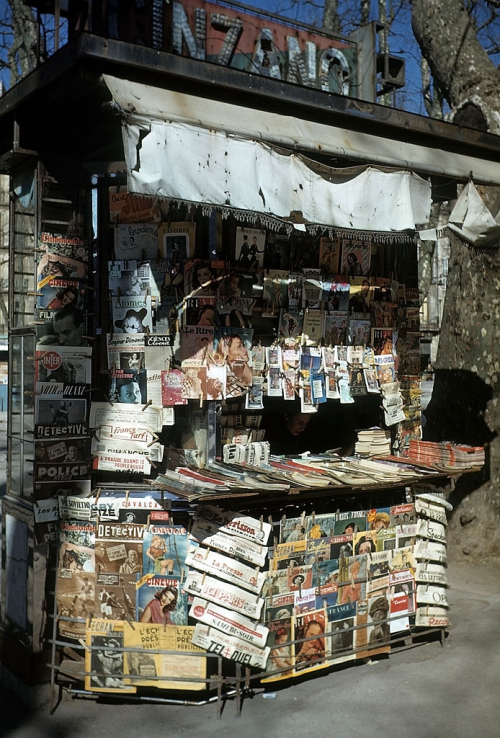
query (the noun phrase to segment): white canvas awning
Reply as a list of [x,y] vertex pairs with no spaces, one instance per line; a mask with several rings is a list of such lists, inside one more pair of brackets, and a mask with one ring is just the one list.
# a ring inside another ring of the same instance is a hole
[[[347,228],[387,231],[402,231],[427,222],[431,203],[431,184],[414,173],[413,169],[462,179],[474,171],[474,180],[500,185],[500,169],[492,162],[304,120],[239,106],[104,76],[115,102],[124,113],[124,145],[130,188],[132,192],[258,212],[287,219],[292,211],[301,211],[308,222]],[[371,166],[339,170],[321,166],[301,154],[298,150],[344,156],[370,162]]]

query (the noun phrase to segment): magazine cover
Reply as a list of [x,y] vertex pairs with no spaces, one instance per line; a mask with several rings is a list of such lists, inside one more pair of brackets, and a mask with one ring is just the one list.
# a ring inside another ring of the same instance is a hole
[[288,278],[288,308],[295,311],[300,310],[302,305],[303,283],[304,276],[302,272],[290,272]]
[[85,670],[87,674],[85,678],[85,689],[89,691],[108,693],[136,693],[136,687],[125,684],[124,642],[123,623],[118,621],[104,621],[97,619],[92,619],[86,632]]
[[117,297],[112,299],[113,329],[115,333],[143,334],[152,329],[151,296],[130,297]]
[[86,421],[87,407],[87,401],[83,399],[64,399],[60,396],[53,397],[44,393],[36,397],[35,408],[35,438],[55,438],[64,439],[72,437],[85,437],[88,433],[88,425]]
[[[334,594],[338,592],[339,564],[338,559],[327,559],[329,560],[318,561],[313,564],[313,583],[316,588],[319,595],[330,594]],[[336,601],[336,597],[332,599]]]
[[367,580],[367,555],[356,555],[345,559],[339,559],[338,594],[337,599],[338,604],[352,604],[357,602],[366,596]]
[[304,566],[306,563],[306,558],[307,544],[305,539],[275,545],[272,559],[270,561],[270,571],[282,570],[286,570],[291,567]]
[[53,280],[72,280],[85,281],[88,273],[88,266],[87,261],[61,255],[52,252],[44,253],[40,259],[37,266],[37,291],[41,290]]
[[183,368],[190,367],[200,367],[205,366],[213,360],[215,328],[212,326],[187,325],[182,329],[181,350],[181,359]]
[[96,575],[94,616],[107,620],[134,621],[136,611],[136,584],[139,572],[132,573],[138,560],[136,555],[130,562],[130,567],[126,569],[122,567],[122,573],[105,573],[101,571]]
[[135,223],[159,221],[161,217],[158,198],[132,194],[127,191],[126,187],[109,187],[109,210],[111,223]]
[[120,370],[124,372],[136,374],[145,368],[145,334],[131,334],[120,333],[116,334],[107,334],[108,368],[113,371]]
[[292,543],[296,541],[304,540],[305,542],[307,528],[309,524],[308,518],[305,514],[297,518],[287,518],[283,517],[280,522],[280,543]]
[[266,250],[264,264],[264,268],[269,269],[288,269],[290,262],[290,237],[286,234],[275,233],[271,230],[267,235]]
[[322,665],[326,664],[326,640],[325,636],[326,626],[326,614],[324,609],[293,616],[293,635],[294,641],[301,641],[294,644],[294,664],[296,673]]
[[235,255],[235,261],[238,267],[245,269],[254,271],[264,266],[264,261],[266,241],[266,231],[258,229],[239,227],[236,230]]
[[337,518],[335,525],[335,536],[342,535],[351,534],[366,530],[367,526],[366,512],[358,509],[357,511],[339,512]]
[[317,309],[321,308],[321,302],[323,298],[323,279],[319,268],[303,269],[303,275],[302,286],[303,290],[302,295],[302,303],[304,308]]
[[324,332],[325,344],[328,346],[347,345],[347,336],[348,314],[343,312],[333,312],[324,315]]
[[140,622],[165,625],[187,625],[188,619],[188,604],[187,595],[182,586],[180,578],[169,576],[145,574],[137,583],[136,602],[136,620]]
[[319,266],[321,270],[324,274],[336,274],[339,272],[339,268],[341,245],[340,239],[337,238],[331,239],[321,236],[319,253],[320,257]]
[[183,580],[186,575],[186,567],[185,562],[188,549],[188,531],[182,526],[168,523],[151,525],[144,533],[143,542],[143,573],[148,575],[173,576]]
[[39,244],[40,248],[51,254],[66,257],[84,262],[88,262],[89,256],[89,251],[87,242],[81,236],[72,236],[41,231],[39,238]]
[[[390,647],[389,643],[390,635],[389,625],[386,621],[389,611],[389,604],[386,596],[374,597],[372,601],[365,599],[360,600],[357,604],[357,612],[355,620],[354,642],[355,654],[355,659],[364,659],[380,653],[385,653],[390,651]],[[369,623],[373,625],[374,621],[378,625],[373,636],[370,635],[374,627],[369,627]],[[384,643],[385,641],[386,645],[380,645]],[[370,615],[371,608],[373,608]]]
[[325,313],[321,310],[307,309],[304,314],[304,318],[302,336],[302,341],[305,346],[318,346],[323,338],[325,327]]
[[358,314],[364,317],[370,318],[369,309],[370,303],[373,298],[373,290],[370,279],[366,277],[354,276],[349,278],[350,289],[349,294],[349,312]]
[[349,312],[349,304],[350,286],[348,282],[339,275],[335,275],[322,282],[322,293],[321,298],[323,302],[323,306],[327,313],[336,312]]
[[371,343],[371,324],[370,319],[356,319],[351,316],[349,321],[348,338],[348,344],[354,346],[365,346]]
[[396,322],[397,304],[388,302],[380,302],[372,299],[369,306],[372,326],[379,328],[395,328]]
[[35,382],[44,382],[61,383],[65,385],[90,385],[91,379],[91,362],[92,348],[61,345],[47,347],[37,346],[35,356]]
[[371,242],[355,241],[344,239],[342,245],[341,273],[348,277],[368,276],[371,264]]
[[85,283],[78,280],[59,279],[55,278],[50,280],[39,290],[37,298],[37,307],[39,314],[47,312],[59,310],[70,305],[82,310],[85,306],[85,298],[86,294]]
[[115,260],[134,260],[143,261],[158,258],[159,247],[158,236],[159,227],[158,223],[129,223],[115,225],[114,233],[114,237]]
[[263,317],[272,317],[279,316],[281,309],[286,307],[288,294],[288,271],[270,269],[266,271],[264,278],[263,295]]
[[91,523],[61,520],[59,531],[59,570],[68,569],[78,571],[95,572],[94,550],[95,536],[95,526]]
[[282,308],[280,312],[279,331],[279,335],[287,337],[297,337],[301,335],[303,330],[304,317],[303,313],[299,313],[298,311],[293,311]]
[[[95,608],[94,598],[95,594],[95,573],[76,568],[65,568],[59,570],[56,580],[56,593],[57,611],[60,618],[58,622],[58,631],[61,636],[76,639],[85,638],[86,630],[86,620],[93,616]],[[62,618],[70,618],[68,620]]]
[[292,651],[292,624],[291,617],[272,620],[267,622],[269,633],[267,644],[270,649],[270,653],[266,668],[266,672],[280,672],[274,675],[265,677],[261,681],[265,683],[276,681],[287,677],[293,674],[294,661]]
[[[163,689],[197,691],[206,689],[205,681],[190,681],[206,679],[206,659],[201,656],[197,658],[182,654],[196,653],[203,654],[203,650],[191,643],[195,627],[189,626],[166,626],[136,623],[137,624],[124,623],[124,645],[128,649],[125,655],[125,683],[136,686],[151,686]],[[161,651],[169,651],[173,653],[158,653]]]
[[353,651],[354,647],[354,641],[356,605],[335,605],[327,608],[327,636],[326,641],[328,662],[337,664],[356,659],[356,657]]
[[142,296],[152,292],[150,264],[131,259],[127,261],[108,261],[108,278],[109,292],[110,296]]
[[167,371],[174,358],[175,352],[174,345],[175,341],[175,337],[170,334],[161,334],[156,333],[145,336],[144,357],[145,366],[148,370],[161,371]]
[[35,464],[69,463],[88,462],[90,453],[90,445],[89,438],[69,438],[65,437],[57,440],[35,440],[34,448],[35,452]]
[[174,369],[175,370],[165,371],[167,370],[161,372],[162,391],[162,405],[166,407],[177,405],[186,405],[188,401],[183,395],[183,383],[184,375],[180,370]]
[[254,284],[251,275],[245,275],[233,269],[230,273],[223,277],[219,285],[216,305],[219,318],[221,323],[227,326],[246,328],[250,326],[251,322],[252,311],[256,303],[256,298],[253,293]]
[[144,526],[137,524],[120,525],[116,524],[99,522],[96,533],[96,552],[98,549],[98,560],[96,560],[96,571],[103,573],[127,573],[142,574],[142,554],[144,530]]
[[159,236],[160,252],[163,258],[172,264],[175,264],[193,257],[195,250],[195,245],[196,227],[195,223],[181,222],[172,222],[168,223],[161,223],[159,227]]

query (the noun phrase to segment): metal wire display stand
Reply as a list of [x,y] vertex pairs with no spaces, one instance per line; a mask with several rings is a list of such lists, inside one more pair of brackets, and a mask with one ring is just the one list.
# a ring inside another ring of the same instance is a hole
[[[84,624],[86,620],[59,615],[57,611],[57,575],[53,599],[52,625],[50,675],[50,713],[53,714],[61,699],[63,690],[74,696],[97,699],[104,696],[108,699],[124,700],[151,703],[197,706],[213,703],[217,704],[217,718],[221,717],[225,702],[229,698],[235,698],[237,714],[240,714],[246,676],[242,678],[240,665],[236,665],[236,674],[232,676],[223,676],[223,659],[220,655],[203,652],[182,652],[182,657],[201,658],[207,660],[207,666],[213,665],[212,673],[207,678],[167,676],[155,676],[154,680],[158,682],[157,690],[161,690],[161,682],[178,683],[180,692],[184,682],[205,684],[206,690],[213,693],[198,700],[180,696],[163,694],[155,695],[147,692],[136,694],[128,692],[124,686],[123,695],[118,692],[92,691],[77,685],[84,683],[86,677],[106,677],[106,672],[86,671],[85,664],[85,654],[102,647],[84,645],[79,641],[58,636],[58,626],[60,622],[68,622]],[[73,662],[76,668],[70,668],[69,664],[59,663],[59,656],[65,652],[77,657]],[[147,654],[156,655],[179,656],[179,651],[159,649],[150,649]],[[114,673],[114,677],[134,681],[144,681],[144,676],[122,673]],[[115,653],[144,653],[142,648],[123,648],[112,648]]]
[[[85,668],[85,654],[102,647],[83,645],[78,641],[58,637],[58,624],[65,621],[84,624],[86,620],[57,615],[56,580],[52,618],[51,658],[50,713],[53,714],[62,697],[63,690],[76,697],[99,699],[104,694],[107,700],[191,706],[198,706],[216,703],[217,718],[221,718],[226,701],[234,698],[237,718],[241,715],[244,698],[260,692],[270,692],[278,685],[282,686],[289,685],[306,677],[323,676],[337,670],[345,664],[340,663],[342,656],[353,655],[362,651],[366,655],[356,663],[365,663],[371,659],[369,652],[373,650],[375,658],[386,657],[391,653],[407,650],[438,639],[443,647],[447,634],[447,628],[413,628],[395,633],[386,641],[347,650],[337,656],[330,655],[328,660],[339,658],[339,663],[313,663],[304,669],[304,674],[297,673],[283,681],[278,678],[289,671],[290,667],[255,673],[250,668],[235,664],[235,674],[224,676],[224,664],[222,656],[206,652],[200,653],[182,652],[182,656],[207,659],[207,665],[213,665],[212,673],[205,679],[197,677],[156,676],[158,695],[152,694],[146,690],[139,694],[125,691],[107,692],[92,691],[77,685],[84,683],[85,677],[105,677],[106,673],[93,670],[89,673]],[[179,682],[179,693],[184,682],[205,684],[207,691],[212,693],[198,700],[182,695],[169,694],[162,693],[162,682]],[[58,655],[66,650],[81,658],[74,662],[78,668],[74,669],[58,663]],[[318,637],[317,636],[288,641],[280,646],[290,649]],[[113,674],[117,679],[144,681],[144,677],[122,672]],[[179,656],[179,651],[152,649],[147,654]],[[143,648],[113,648],[116,653],[143,653]],[[388,624],[401,616],[397,615],[379,621]],[[345,629],[346,634],[367,626],[354,626]],[[325,643],[336,634],[326,632],[323,636]],[[382,645],[391,649],[381,654],[376,652]],[[261,683],[267,678],[273,678],[277,681]],[[311,673],[310,666],[322,667]]]

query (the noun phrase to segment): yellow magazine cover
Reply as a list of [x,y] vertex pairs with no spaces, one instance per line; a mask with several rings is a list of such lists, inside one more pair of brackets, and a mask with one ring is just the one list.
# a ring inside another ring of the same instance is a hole
[[[206,678],[206,658],[181,655],[196,652],[202,654],[203,650],[191,642],[194,627],[190,626],[155,625],[144,623],[130,623],[123,623],[125,647],[133,650],[125,652],[125,660],[126,684],[138,686],[151,686],[163,689],[198,691],[207,688],[204,681],[189,681],[189,679],[198,679],[202,680]],[[170,681],[161,677],[172,677],[186,679],[188,681]],[[171,654],[158,653],[158,651],[176,651]]]
[[106,693],[136,693],[136,687],[126,684],[124,678],[124,642],[123,621],[115,621],[100,619],[91,619],[88,624],[86,635],[85,668],[86,673],[85,680],[85,689],[90,691]]

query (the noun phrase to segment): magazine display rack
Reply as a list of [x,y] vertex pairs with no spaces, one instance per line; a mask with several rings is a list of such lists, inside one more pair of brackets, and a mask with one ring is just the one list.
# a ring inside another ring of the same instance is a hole
[[[96,512],[95,561],[122,562],[115,572],[100,572],[93,589],[85,570],[87,524],[61,523],[53,625],[51,674],[54,699],[56,685],[79,695],[114,695],[127,699],[182,704],[216,703],[219,717],[225,700],[234,697],[237,711],[246,692],[267,689],[269,684],[332,670],[341,663],[380,656],[418,642],[444,636],[449,623],[446,590],[446,513],[448,506],[440,486],[455,473],[414,473],[413,483],[384,487],[366,484],[363,488],[343,487],[332,504],[331,489],[312,488],[294,493],[293,515],[277,516],[285,501],[263,492],[251,496],[233,491],[228,511],[228,496],[211,493],[209,500],[166,511],[165,490],[123,492],[104,488],[98,497],[85,498],[87,512],[113,510],[122,523],[105,522]],[[160,583],[177,594],[175,602],[165,600],[162,625],[145,616]],[[137,558],[129,553],[137,550],[145,562],[152,546],[162,548],[153,564],[167,573],[127,574]],[[267,507],[267,519],[252,512]],[[384,501],[384,506],[368,506],[374,498]],[[68,497],[64,503],[69,510],[77,500]],[[78,557],[79,563],[68,563],[68,554]],[[190,625],[175,625],[185,619],[188,612]],[[245,513],[233,512],[240,505],[245,505]]]

